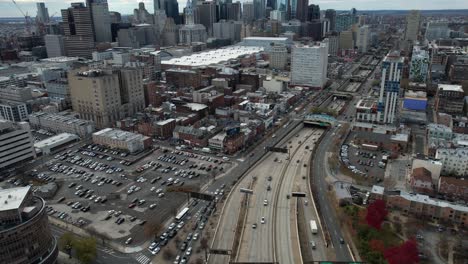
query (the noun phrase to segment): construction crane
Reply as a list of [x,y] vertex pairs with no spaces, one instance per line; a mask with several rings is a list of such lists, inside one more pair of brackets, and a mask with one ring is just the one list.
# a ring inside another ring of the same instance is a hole
[[13,3],[16,7],[21,13],[22,15],[25,19],[26,29],[26,33],[29,35],[31,35],[31,19],[29,15],[27,13],[25,14],[15,0],[12,0]]

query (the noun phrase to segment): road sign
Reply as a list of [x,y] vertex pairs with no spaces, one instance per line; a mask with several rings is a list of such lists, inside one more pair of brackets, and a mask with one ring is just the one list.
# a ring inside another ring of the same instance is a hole
[[240,192],[244,193],[253,194],[253,190],[245,188],[240,188]]
[[200,193],[196,192],[190,192],[190,197],[193,198],[204,200],[210,201],[214,200],[214,196],[209,194]]
[[271,147],[267,147],[267,149],[266,147],[267,151],[277,152],[284,153],[288,153],[288,149],[287,148]]
[[306,193],[302,192],[292,192],[292,197],[306,197]]
[[231,250],[219,249],[210,249],[209,252],[211,254],[225,255],[229,255],[231,254]]

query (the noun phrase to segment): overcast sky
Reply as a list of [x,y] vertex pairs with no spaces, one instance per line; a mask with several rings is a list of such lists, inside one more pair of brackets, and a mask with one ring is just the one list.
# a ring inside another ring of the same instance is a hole
[[[347,10],[353,7],[359,10],[371,10],[394,9],[400,10],[411,9],[431,10],[438,9],[468,9],[468,0],[309,0],[310,3],[319,4],[322,9],[334,9]],[[108,0],[110,10],[119,12],[123,14],[131,14],[138,5],[139,0]],[[78,0],[43,0],[46,4],[49,10],[49,15],[60,16],[60,10],[69,7],[71,2],[81,2]],[[17,17],[22,16],[20,12],[14,5],[11,0],[0,0],[0,17]],[[36,2],[42,1],[20,0],[16,0],[21,9],[26,13],[35,18],[37,12],[36,7]],[[146,6],[149,12],[153,12],[152,0],[144,0]],[[186,5],[186,0],[178,0],[180,8]]]

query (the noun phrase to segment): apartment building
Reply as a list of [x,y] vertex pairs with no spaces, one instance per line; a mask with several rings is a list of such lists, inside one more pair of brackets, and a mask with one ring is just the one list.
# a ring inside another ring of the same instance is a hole
[[270,51],[268,52],[270,64],[270,68],[282,70],[286,69],[288,57],[288,52],[286,46],[282,45],[276,45],[272,46]]
[[294,85],[301,85],[319,88],[323,88],[326,83],[327,79],[328,53],[328,42],[323,41],[319,45],[311,46],[296,46],[292,48],[291,69],[291,83]]
[[75,112],[79,113],[82,119],[94,121],[97,128],[101,128],[112,127],[116,121],[133,115],[145,107],[142,77],[142,71],[140,68],[126,67],[124,68],[106,68],[102,70],[97,70],[86,68],[72,71],[68,75],[68,79],[72,101],[72,107]]
[[437,149],[435,158],[441,161],[443,165],[442,168],[442,174],[449,175],[447,174],[452,174],[456,176],[464,176],[468,175],[468,148],[456,148],[454,149],[442,148]]
[[465,95],[461,85],[439,84],[436,99],[436,111],[451,114],[462,114],[464,107],[464,101]]
[[24,161],[34,159],[36,155],[33,145],[34,142],[31,133],[29,125],[27,122],[22,122],[16,123],[5,120],[0,120],[0,171],[4,170],[3,169],[12,167],[17,164]]

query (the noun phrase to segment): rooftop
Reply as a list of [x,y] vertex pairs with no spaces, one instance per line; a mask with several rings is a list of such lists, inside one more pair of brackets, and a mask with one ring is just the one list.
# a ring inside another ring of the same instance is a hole
[[40,61],[45,62],[74,62],[79,60],[79,57],[70,57],[62,56],[60,57],[56,57],[43,59]]
[[117,129],[109,128],[107,128],[94,133],[93,132],[93,136],[98,136],[109,137],[115,140],[124,141],[130,141],[134,140],[143,139],[144,137],[143,135],[130,132]]
[[449,91],[462,92],[463,92],[462,86],[460,85],[443,84],[439,84],[438,87],[439,90]]
[[21,205],[26,197],[31,188],[30,186],[25,186],[27,187],[20,187],[16,188],[4,189],[0,190],[0,212],[3,211],[18,209]]
[[77,135],[69,133],[62,133],[57,135],[56,135],[46,139],[40,141],[34,144],[35,149],[36,148],[41,149],[45,147],[50,147],[59,146],[66,143],[70,142],[74,140],[79,140],[79,138]]
[[214,64],[218,64],[229,61],[229,60],[236,59],[242,56],[253,54],[263,51],[262,47],[231,46],[230,46],[226,48],[207,51],[177,58],[173,58],[162,62],[162,64],[166,65],[183,66],[205,66]]

